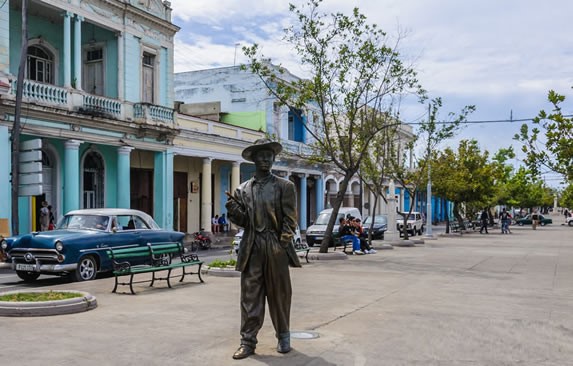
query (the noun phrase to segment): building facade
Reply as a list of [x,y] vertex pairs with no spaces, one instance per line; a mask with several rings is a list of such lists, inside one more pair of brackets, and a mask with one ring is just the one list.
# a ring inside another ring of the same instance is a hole
[[[41,184],[19,189],[19,232],[38,230],[38,212],[41,202],[47,201],[58,218],[72,209],[108,207],[130,207],[150,213],[163,228],[173,227],[173,168],[174,160],[173,141],[179,130],[173,104],[173,39],[179,28],[172,24],[170,3],[157,0],[106,0],[29,0],[28,5],[28,44],[26,53],[20,137],[22,142],[30,141],[42,151],[34,159],[41,163]],[[7,0],[0,9],[0,183],[0,217],[11,219],[10,176],[11,136],[19,131],[13,131],[16,102],[17,80],[22,44],[22,13],[20,0]]]
[[[179,109],[183,113],[204,117],[217,118],[226,125],[257,131],[262,134],[271,136],[281,142],[285,152],[279,156],[274,166],[275,173],[294,182],[298,193],[299,226],[303,231],[325,206],[325,179],[324,167],[309,162],[301,157],[304,152],[308,152],[308,146],[313,140],[304,127],[306,123],[312,124],[316,114],[311,107],[299,113],[294,113],[286,107],[279,104],[276,99],[270,96],[266,87],[258,76],[237,66],[179,73],[175,74],[175,98],[182,103]],[[254,169],[253,165],[244,161],[240,163],[241,181],[250,177]],[[215,192],[221,192],[224,188],[224,179],[219,179]],[[293,78],[297,77],[286,73],[284,77]],[[218,201],[217,208],[223,204]]]

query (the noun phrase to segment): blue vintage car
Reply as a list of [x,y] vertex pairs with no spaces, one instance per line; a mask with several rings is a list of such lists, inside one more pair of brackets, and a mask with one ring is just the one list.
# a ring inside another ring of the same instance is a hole
[[0,248],[4,253],[19,277],[25,281],[34,281],[42,274],[53,275],[71,275],[74,280],[79,281],[94,280],[98,272],[110,271],[113,265],[105,252],[106,248],[117,247],[144,246],[149,243],[168,242],[183,242],[184,233],[161,229],[151,217],[143,212],[130,209],[87,209],[71,211],[64,216],[53,231],[34,232],[27,234],[4,239],[0,244]]

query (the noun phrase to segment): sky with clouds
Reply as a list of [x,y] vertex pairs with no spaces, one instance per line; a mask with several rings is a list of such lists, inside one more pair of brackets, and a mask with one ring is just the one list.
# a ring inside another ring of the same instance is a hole
[[[356,6],[367,16],[369,23],[375,23],[390,35],[407,34],[400,42],[400,51],[404,59],[414,63],[421,82],[431,98],[442,97],[444,104],[441,115],[446,120],[448,112],[459,112],[465,105],[476,105],[476,111],[468,118],[473,121],[491,121],[532,118],[542,109],[551,109],[546,100],[547,92],[552,89],[569,96],[573,82],[573,44],[570,40],[573,30],[573,0],[485,0],[475,1],[447,0],[324,0],[320,7],[323,11],[348,13]],[[294,75],[305,76],[297,61],[297,55],[282,39],[285,29],[292,20],[287,1],[273,0],[171,0],[173,11],[173,22],[181,28],[175,39],[175,72],[180,72],[227,66],[247,62],[239,47],[258,43],[266,56],[288,68]],[[520,146],[511,138],[518,132],[522,122],[471,123],[455,139],[476,138],[482,148],[493,152],[508,145]],[[405,104],[401,114],[406,122],[415,122],[426,117],[427,106],[417,104],[413,100]],[[294,5],[302,5],[301,0],[290,0]]]

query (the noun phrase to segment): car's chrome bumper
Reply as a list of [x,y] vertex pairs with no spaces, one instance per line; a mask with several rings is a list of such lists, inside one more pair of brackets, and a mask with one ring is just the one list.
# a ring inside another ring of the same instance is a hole
[[[35,265],[36,268],[35,268],[34,272],[56,273],[65,272],[69,272],[74,271],[76,270],[78,265],[77,263],[72,263],[74,264],[64,264],[66,265],[58,264],[47,264]],[[16,263],[11,263],[12,270],[16,270]]]

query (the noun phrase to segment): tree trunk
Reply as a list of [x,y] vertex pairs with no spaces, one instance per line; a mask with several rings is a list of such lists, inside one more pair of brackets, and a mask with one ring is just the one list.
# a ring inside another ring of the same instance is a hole
[[368,245],[372,245],[373,228],[374,228],[376,212],[376,209],[378,201],[378,194],[374,194],[374,203],[373,207],[370,207],[370,214],[371,220],[368,235]]
[[350,180],[354,174],[354,172],[347,172],[344,177],[342,181],[338,191],[332,209],[333,207],[332,213],[325,232],[319,251],[321,253],[328,253],[329,244],[334,240],[332,232],[337,220],[338,213],[339,209],[343,203],[344,195],[346,191]]

